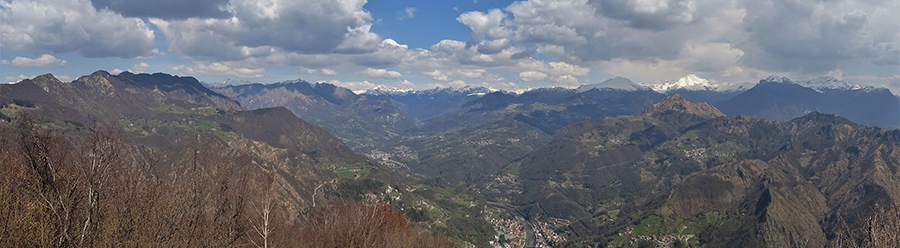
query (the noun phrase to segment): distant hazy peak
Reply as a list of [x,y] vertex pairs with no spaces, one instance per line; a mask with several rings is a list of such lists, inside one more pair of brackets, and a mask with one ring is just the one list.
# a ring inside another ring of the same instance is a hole
[[404,95],[408,94],[431,95],[442,93],[446,94],[457,95],[461,94],[470,95],[481,95],[497,91],[484,87],[467,85],[463,87],[459,88],[446,87],[446,88],[437,87],[430,89],[423,90],[403,89],[395,87],[390,87],[379,85],[372,89],[366,91],[363,95]]
[[228,78],[221,84],[228,85],[238,85],[249,84],[253,84],[253,82],[248,81]]
[[583,85],[577,88],[577,92],[582,92],[589,91],[593,89],[608,90],[622,90],[627,91],[648,90],[651,88],[644,86],[635,83],[628,78],[620,77],[613,78],[607,79],[599,83],[593,84]]
[[705,102],[693,102],[683,97],[677,93],[673,93],[665,98],[641,111],[640,115],[652,115],[663,114],[671,112],[685,113],[699,116],[703,118],[710,119],[718,117],[725,116],[723,113],[711,105]]

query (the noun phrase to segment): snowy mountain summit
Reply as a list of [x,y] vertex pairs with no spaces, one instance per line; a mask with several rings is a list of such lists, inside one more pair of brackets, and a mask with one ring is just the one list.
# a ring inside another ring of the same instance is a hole
[[863,86],[834,78],[835,77],[825,76],[804,80],[793,81],[785,77],[779,77],[774,75],[760,81],[767,83],[777,83],[794,84],[809,88],[821,93],[826,90],[864,90],[869,91],[877,89],[871,86]]
[[712,91],[717,87],[713,85],[707,80],[699,77],[694,74],[689,74],[686,76],[681,78],[674,82],[667,81],[663,83],[659,84],[655,84],[649,85],[654,91],[661,92],[668,92],[674,90],[681,89],[703,91]]
[[811,88],[817,91],[821,92],[824,90],[859,90],[865,88],[859,85],[851,83],[846,81],[837,79],[833,77],[825,76],[815,78],[796,82],[795,83],[808,88]]
[[755,85],[751,83],[713,83],[694,74],[689,74],[673,82],[667,81],[661,83],[651,84],[653,83],[645,84],[645,86],[649,87],[655,91],[662,93],[668,93],[677,90],[700,91],[713,91],[720,92],[739,91],[743,91],[753,87]]

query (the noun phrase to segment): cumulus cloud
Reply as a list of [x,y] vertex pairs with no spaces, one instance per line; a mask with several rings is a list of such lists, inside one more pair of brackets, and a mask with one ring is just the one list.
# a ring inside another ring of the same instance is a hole
[[605,1],[594,1],[590,3],[597,8],[602,15],[614,19],[623,21],[632,27],[643,29],[657,30],[661,30],[669,28],[673,26],[690,23],[696,20],[698,16],[697,7],[698,3],[694,0],[659,0],[639,1],[617,0],[609,0]]
[[484,54],[494,54],[499,53],[506,49],[506,48],[510,47],[509,39],[505,38],[495,40],[483,41],[479,44],[477,52]]
[[448,74],[439,70],[433,70],[435,71],[427,72],[423,72],[422,74],[434,80],[441,81],[450,81],[450,78]]
[[417,88],[416,84],[410,81],[406,80],[385,84],[386,87],[398,90],[411,90]]
[[466,48],[476,45],[481,44],[484,39],[487,35],[495,36],[500,36],[507,35],[510,31],[501,26],[502,22],[506,17],[507,14],[498,9],[492,9],[486,13],[475,11],[466,12],[460,15],[457,19],[460,22],[468,26],[472,31],[470,39],[466,44]]
[[367,68],[367,69],[359,72],[358,74],[364,76],[368,78],[379,79],[394,79],[402,77],[402,74],[396,71],[390,71],[385,69],[381,69]]
[[229,0],[165,0],[143,1],[121,0],[91,0],[91,4],[98,10],[106,9],[120,14],[127,17],[156,18],[171,20],[181,20],[191,18],[226,18],[230,17],[227,7]]
[[8,84],[13,84],[25,79],[33,78],[35,77],[34,75],[30,76],[30,77],[23,74],[21,74],[16,77],[14,76],[10,76],[6,77],[6,80]]
[[527,82],[532,81],[540,81],[548,79],[548,75],[544,73],[536,71],[526,71],[524,72],[520,72],[519,75],[520,80]]
[[332,80],[327,82],[327,83],[342,87],[349,89],[355,93],[359,94],[364,92],[367,90],[372,89],[376,87],[376,85],[367,81],[355,82],[344,82],[337,80]]
[[900,35],[897,31],[900,27],[900,15],[895,14],[900,10],[897,3],[886,4],[878,1],[799,1],[775,0],[771,1],[749,1],[745,2],[747,14],[743,21],[743,28],[748,31],[750,43],[738,47],[753,52],[744,57],[743,62],[756,67],[772,70],[800,70],[825,72],[835,67],[838,62],[849,60],[855,60],[867,62],[877,65],[899,65],[900,60],[897,56],[900,51]]
[[446,85],[453,88],[462,88],[466,86],[468,84],[464,81],[460,80],[455,80],[448,82]]
[[194,18],[183,20],[167,20],[151,17],[150,22],[157,26],[166,37],[172,51],[197,60],[240,60],[250,58],[266,57],[278,53],[317,54],[353,54],[374,52],[382,41],[378,35],[370,32],[372,18],[370,13],[362,8],[366,0],[317,1],[313,0],[273,0],[266,3],[250,0],[233,0],[228,4],[232,15],[224,19],[204,19]]
[[506,69],[520,72],[535,71],[550,75],[587,75],[582,72],[570,73],[541,70],[529,58],[538,53],[548,54],[566,64],[586,68],[600,68],[607,72],[617,71],[654,80],[678,78],[689,73],[702,73],[723,80],[748,80],[761,74],[791,72],[795,75],[822,73],[841,67],[858,67],[860,62],[876,67],[881,75],[897,70],[894,65],[900,64],[900,35],[896,32],[900,27],[900,4],[886,4],[882,1],[814,1],[800,2],[789,0],[755,1],[745,0],[718,1],[712,0],[658,0],[638,1],[616,0],[597,1],[583,0],[527,0],[514,2],[505,8],[463,13],[457,20],[469,27],[473,33],[464,48],[476,47],[481,55],[497,51],[505,38],[521,47],[510,46],[504,50],[518,50],[510,59],[517,61],[515,66],[503,65]]
[[583,67],[563,62],[549,62],[549,63],[529,58],[527,59],[519,60],[517,64],[513,66],[513,70],[524,71],[536,71],[548,74],[555,74],[557,75],[561,74],[581,76],[589,74],[590,68]]
[[322,68],[324,69],[321,69],[321,74],[324,75],[329,76],[333,76],[337,75],[337,72],[331,69],[326,68]]
[[64,66],[67,64],[67,60],[62,60],[48,54],[44,54],[37,58],[16,57],[12,61],[4,60],[0,61],[0,64],[7,65],[12,65],[16,67],[53,67]]
[[189,66],[181,65],[171,68],[171,70],[188,75],[215,75],[234,76],[244,78],[262,78],[265,74],[265,68],[244,68],[240,67],[232,68],[225,64],[216,62],[207,65],[202,63],[197,63],[193,66]]
[[494,82],[490,83],[486,82],[482,82],[482,86],[486,87],[492,90],[499,90],[513,92],[521,92],[522,90],[519,86],[512,82]]
[[500,74],[490,73],[485,73],[484,75],[483,73],[482,79],[493,82],[501,82],[505,81],[505,78],[499,75]]
[[298,72],[302,74],[313,74],[317,73],[317,70],[315,69],[311,69],[306,67],[300,66],[298,68]]
[[151,56],[154,33],[146,23],[137,18],[126,18],[116,13],[106,10],[96,10],[88,0],[18,0],[14,1],[0,1],[0,46],[7,49],[22,50],[35,54],[76,52],[89,58],[106,57],[133,58],[141,56]]
[[132,66],[128,71],[134,73],[142,73],[146,71],[150,67],[149,64],[145,63],[146,62],[142,62]]
[[580,86],[579,81],[579,80],[571,75],[554,75],[549,78],[550,80],[556,84],[556,86],[567,88],[574,88]]

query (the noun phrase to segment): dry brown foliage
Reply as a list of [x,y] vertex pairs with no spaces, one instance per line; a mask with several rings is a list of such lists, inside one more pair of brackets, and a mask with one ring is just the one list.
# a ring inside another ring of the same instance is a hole
[[[289,212],[286,199],[276,172],[254,165],[250,157],[227,147],[217,140],[198,140],[195,146],[189,146],[174,153],[160,154],[132,143],[126,138],[120,126],[112,124],[95,127],[76,147],[62,136],[46,129],[24,117],[15,128],[0,126],[0,241],[0,247],[303,247],[453,247],[449,242],[408,221],[406,217],[388,204],[379,201],[359,202],[334,201],[311,211],[306,226],[292,220],[299,214]],[[208,148],[217,142],[223,147]]]
[[310,212],[308,221],[300,232],[301,241],[305,247],[324,248],[383,248],[444,247],[454,247],[446,239],[435,236],[423,228],[410,223],[405,216],[390,205],[379,200],[345,202],[338,200],[334,200],[330,204],[316,208]]

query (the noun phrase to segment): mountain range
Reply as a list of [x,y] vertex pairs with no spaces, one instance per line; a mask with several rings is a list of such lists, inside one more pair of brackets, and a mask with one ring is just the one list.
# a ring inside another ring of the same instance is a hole
[[628,246],[635,240],[652,240],[660,243],[719,246],[740,244],[747,247],[824,247],[849,228],[856,231],[863,223],[859,216],[870,216],[878,206],[896,205],[900,190],[897,179],[900,162],[900,131],[861,126],[839,116],[814,112],[787,122],[777,122],[746,116],[726,116],[710,104],[689,101],[676,93],[634,115],[602,118],[572,124],[563,129],[546,145],[511,164],[492,180],[482,184],[483,193],[491,200],[510,202],[531,218],[551,217],[574,220],[564,231],[573,245]]
[[294,223],[304,222],[301,214],[330,199],[384,198],[414,221],[449,237],[455,244],[485,247],[505,230],[496,225],[502,219],[537,227],[526,236],[558,237],[547,244],[572,247],[597,246],[636,247],[649,243],[674,245],[801,247],[833,245],[847,237],[858,237],[866,219],[882,207],[896,205],[900,195],[900,131],[888,129],[900,127],[900,98],[885,89],[863,87],[829,77],[795,82],[783,77],[770,77],[749,88],[749,84],[723,85],[690,75],[671,83],[643,85],[621,77],[573,89],[544,88],[518,93],[475,87],[434,89],[421,91],[376,89],[361,94],[330,84],[294,80],[271,84],[205,85],[193,78],[161,74],[110,73],[101,70],[65,84],[49,74],[0,87],[0,128],[13,131],[16,122],[33,117],[38,125],[75,141],[84,139],[101,123],[115,123],[146,157],[159,157],[153,165],[160,175],[177,175],[200,157],[215,161],[244,161],[230,166],[255,173],[271,173],[283,190],[278,204]]

